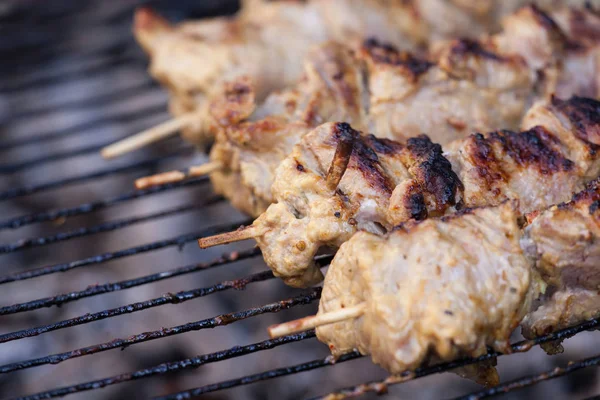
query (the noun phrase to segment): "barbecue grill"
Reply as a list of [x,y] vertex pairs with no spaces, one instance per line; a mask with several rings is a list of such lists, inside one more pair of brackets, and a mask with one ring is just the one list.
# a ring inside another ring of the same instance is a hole
[[[337,398],[401,393],[410,398],[483,398],[510,392],[513,399],[533,395],[586,397],[600,392],[595,375],[600,356],[593,353],[598,334],[583,332],[600,328],[599,319],[533,340],[514,340],[513,356],[490,353],[482,357],[429,366],[390,378],[358,353],[348,353],[336,361],[327,356],[327,348],[316,341],[314,330],[265,341],[267,325],[315,313],[321,289],[296,290],[283,286],[263,265],[259,251],[247,243],[224,248],[201,250],[195,245],[196,238],[231,230],[250,221],[211,193],[206,177],[139,191],[131,190],[134,178],[174,167],[183,167],[205,157],[175,138],[110,163],[101,160],[97,152],[107,144],[168,118],[165,93],[147,77],[145,56],[137,48],[129,32],[133,10],[141,1],[79,2],[56,0],[42,5],[31,1],[4,2],[0,8],[1,53],[0,104],[1,245],[3,265],[0,275],[0,396],[42,400],[70,395],[74,398],[189,398],[215,392],[210,398]],[[482,389],[451,374],[439,375],[454,368],[498,357],[501,375],[509,378],[497,387]],[[199,2],[151,3],[173,19],[235,12],[235,3],[217,0]],[[567,342],[564,356],[544,356],[538,346],[577,335]],[[324,268],[332,257],[324,254],[317,260]],[[536,384],[565,376],[548,384]]]

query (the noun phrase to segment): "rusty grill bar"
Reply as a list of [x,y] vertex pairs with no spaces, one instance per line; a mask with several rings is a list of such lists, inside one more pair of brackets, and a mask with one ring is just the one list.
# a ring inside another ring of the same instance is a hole
[[[319,301],[321,288],[314,288],[287,299],[158,330],[146,332],[68,351],[0,365],[0,375],[63,362],[190,332],[221,327],[261,315],[275,313]],[[127,373],[56,388],[30,395],[24,395],[19,399],[46,399],[95,390],[132,381],[178,372],[315,338],[314,329],[297,334],[233,347],[223,350],[160,364]],[[275,280],[271,271],[261,271],[238,279],[222,281],[209,286],[167,294],[153,298],[26,329],[0,334],[0,349],[8,343],[169,304],[177,304],[229,290],[239,291],[257,283]],[[0,307],[0,316],[4,317],[67,304],[91,297],[130,289],[259,257],[261,251],[254,249],[228,253],[207,262],[190,264],[134,278],[108,283],[91,285],[86,288]],[[0,82],[0,94],[8,96],[102,75],[115,68],[126,66],[144,66],[144,60],[131,53],[131,39],[91,47],[74,55],[85,65],[76,68],[66,67],[56,72],[14,82]],[[231,230],[252,221],[244,220],[205,228],[193,232],[68,262],[14,272],[4,271],[0,278],[0,285],[28,280],[142,254],[169,247],[181,247],[203,236]],[[48,246],[73,239],[111,232],[146,222],[200,210],[205,211],[224,202],[221,197],[213,196],[196,202],[56,233],[0,244],[0,254],[17,253],[25,250]],[[188,181],[142,190],[137,190],[75,206],[41,211],[0,220],[0,231],[13,230],[36,224],[89,214],[153,195],[208,184],[208,178],[197,178]],[[0,152],[15,151],[27,146],[37,146],[58,140],[88,134],[96,128],[116,122],[125,123],[137,122],[149,116],[165,114],[166,104],[159,104],[87,119],[63,129],[38,132],[26,137],[12,138],[0,143]],[[0,192],[1,202],[88,183],[93,180],[144,170],[191,153],[191,147],[183,147],[172,152],[148,159],[36,184],[27,184]],[[204,394],[318,369],[361,358],[360,353],[352,352],[336,360],[329,357],[257,373],[250,371],[248,375],[158,397],[165,400],[197,397]],[[348,387],[312,399],[357,397],[370,392],[385,394],[390,386],[505,355],[491,352],[483,356],[420,368],[413,372]],[[9,124],[16,124],[25,119],[64,110],[86,110],[143,95],[157,87],[151,80],[145,80],[136,85],[91,97],[83,101],[73,101],[31,109],[9,116]],[[599,364],[600,356],[593,356],[541,373],[506,382],[495,387],[464,395],[459,399],[480,399],[513,391]],[[0,165],[0,175],[14,175],[28,169],[96,152],[107,143],[101,143],[49,154],[16,163]],[[538,345],[570,337],[587,330],[600,329],[600,318],[537,339],[520,341],[511,345],[514,353],[525,352]],[[17,57],[15,63],[33,62],[40,69],[51,57],[50,50],[70,52],[69,46],[54,42],[53,47],[40,55]],[[97,24],[122,20],[129,24],[132,9],[124,7]],[[53,23],[78,16],[84,7],[57,14]],[[331,255],[317,257],[318,264],[325,266],[332,260]],[[101,60],[87,60],[101,55]],[[24,42],[21,47],[35,46]]]

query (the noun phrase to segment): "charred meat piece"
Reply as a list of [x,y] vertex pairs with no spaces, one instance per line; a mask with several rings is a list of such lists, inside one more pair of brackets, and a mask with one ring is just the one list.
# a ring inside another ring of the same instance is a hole
[[334,357],[355,349],[372,357],[373,361],[394,374],[417,368],[425,362],[436,362],[452,360],[461,357],[474,357],[487,353],[487,346],[499,351],[508,351],[510,335],[526,313],[533,296],[531,263],[525,256],[519,244],[520,231],[517,222],[519,214],[513,202],[507,202],[497,207],[467,210],[457,215],[415,223],[409,223],[384,236],[360,232],[342,245],[328,269],[319,306],[319,315],[364,304],[364,312],[360,317],[316,328],[318,339],[328,345]]
[[[327,185],[329,171],[342,133],[351,129],[346,123],[330,123],[322,125],[303,137],[290,154],[278,167],[272,189],[276,202],[254,222],[246,237],[237,236],[235,240],[254,237],[261,248],[266,262],[280,278],[292,286],[308,286],[321,280],[321,272],[312,259],[322,247],[337,248],[359,230],[383,234],[399,223],[452,213],[455,209],[497,205],[508,199],[519,199],[521,212],[531,212],[566,200],[599,173],[600,154],[592,150],[600,143],[596,134],[600,128],[600,101],[574,97],[568,100],[555,99],[537,104],[528,112],[526,130],[518,132],[504,131],[473,135],[445,146],[445,152],[425,136],[409,139],[405,144],[355,133],[355,142],[347,168],[335,192]],[[231,241],[226,234],[208,244],[217,244]]]
[[[506,19],[504,33],[477,41],[464,39],[441,43],[434,50],[436,62],[415,56],[374,40],[366,40],[357,52],[336,42],[329,42],[312,50],[305,60],[303,77],[294,87],[270,95],[265,102],[257,102],[256,86],[248,76],[228,83],[211,103],[210,108],[216,134],[211,160],[223,167],[211,175],[215,190],[231,200],[234,206],[254,216],[260,215],[274,200],[270,190],[277,166],[306,133],[323,122],[334,121],[348,121],[356,130],[375,132],[377,136],[403,141],[426,132],[432,141],[443,145],[476,132],[487,132],[497,129],[517,130],[526,111],[536,99],[543,99],[558,89],[569,96],[589,91],[589,87],[595,87],[596,73],[586,77],[588,85],[572,85],[568,87],[557,83],[565,70],[563,56],[569,61],[568,50],[569,38],[550,17],[534,7],[527,7]],[[586,38],[579,34],[583,41],[592,42],[594,37]],[[593,13],[580,11],[585,16]]]

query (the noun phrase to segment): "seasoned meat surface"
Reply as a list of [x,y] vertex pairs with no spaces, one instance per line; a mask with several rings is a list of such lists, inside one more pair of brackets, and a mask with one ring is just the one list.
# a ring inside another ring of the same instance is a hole
[[[275,273],[292,286],[303,286],[320,281],[322,277],[312,259],[322,245],[338,247],[359,229],[381,234],[392,228],[396,221],[408,220],[411,216],[418,219],[424,218],[428,212],[441,214],[454,203],[461,184],[451,170],[450,165],[441,155],[441,147],[432,143],[427,137],[410,139],[406,146],[390,140],[361,135],[345,123],[328,123],[318,127],[305,136],[278,168],[272,190],[278,201],[272,205],[253,224],[264,234],[256,238],[268,265],[272,266]],[[326,177],[340,139],[343,134],[355,135],[355,140],[351,156],[346,170],[336,188],[329,188]],[[404,189],[395,196],[394,191],[401,183]],[[312,276],[313,280],[306,280],[306,276]]]
[[[251,215],[258,216],[273,202],[271,188],[276,167],[289,154],[296,143],[312,129],[326,121],[347,121],[361,130],[364,126],[366,107],[361,101],[366,92],[362,75],[356,65],[356,60],[348,48],[330,41],[310,52],[305,61],[305,75],[296,88],[272,94],[260,106],[255,103],[255,86],[251,80],[242,78],[227,85],[223,94],[210,106],[213,117],[221,125],[216,134],[216,140],[211,153],[211,159],[222,164],[223,168],[210,175],[215,191],[231,199],[233,205]],[[238,190],[239,186],[230,184],[234,180],[245,189],[243,194]]]
[[[338,42],[329,42],[313,49],[305,59],[303,76],[297,84],[283,91],[273,93],[263,102],[258,102],[255,83],[247,76],[229,82],[210,104],[216,138],[211,158],[226,167],[212,175],[212,180],[216,190],[232,200],[236,207],[257,217],[274,200],[270,191],[276,167],[308,131],[326,121],[343,121],[351,123],[355,129],[402,141],[426,132],[432,141],[443,145],[476,132],[488,132],[497,129],[517,130],[528,107],[537,99],[545,99],[560,86],[560,92],[579,91],[588,92],[588,86],[595,86],[596,75],[588,76],[585,89],[577,85],[557,86],[564,67],[563,60],[572,38],[560,30],[559,25],[536,7],[527,7],[508,17],[502,33],[477,40],[465,39],[441,42],[433,50],[433,60],[419,57],[375,40],[366,40],[356,53]],[[579,32],[576,36],[584,42],[595,42]],[[236,192],[230,184],[234,181],[245,187]],[[593,13],[580,11],[585,16]]]
[[[302,75],[302,61],[311,47],[327,40],[336,40],[351,44],[368,37],[384,40],[408,50],[420,50],[432,40],[460,37],[477,37],[484,33],[498,30],[501,18],[531,2],[524,0],[500,0],[478,1],[477,7],[465,1],[429,0],[340,0],[282,1],[246,0],[237,16],[186,22],[174,26],[148,9],[141,9],[136,13],[134,31],[136,37],[151,59],[150,73],[171,92],[170,111],[177,116],[195,111],[198,115],[198,121],[184,130],[185,137],[194,143],[201,143],[210,132],[210,117],[207,111],[207,103],[225,80],[247,75],[255,81],[258,97],[262,100],[267,94],[291,84]],[[576,0],[539,0],[537,4],[550,9],[560,5],[583,3]]]
[[304,136],[291,153],[277,168],[271,192],[276,201],[252,224],[261,235],[255,237],[267,263],[277,275],[293,286],[308,286],[321,276],[312,259],[321,247],[337,248],[358,230],[381,234],[406,221],[447,214],[461,208],[497,205],[509,199],[519,199],[521,212],[531,212],[567,200],[598,172],[599,153],[587,151],[600,125],[600,102],[575,97],[568,100],[555,99],[537,104],[528,113],[527,123],[534,127],[520,132],[504,131],[473,135],[449,144],[443,154],[441,145],[433,143],[425,136],[410,139],[404,144],[367,135],[357,135],[349,164],[335,191],[328,186],[328,175],[339,141],[339,133],[351,129],[346,123],[326,123]]
[[[362,314],[344,321],[318,326],[317,337],[328,345],[334,357],[355,349],[372,356],[373,361],[395,374],[421,366],[425,362],[447,361],[464,356],[477,356],[486,352],[486,346],[502,351],[508,351],[507,340],[513,329],[520,324],[526,338],[535,338],[600,316],[600,252],[598,248],[600,229],[600,178],[589,183],[585,189],[575,194],[569,202],[556,205],[526,215],[526,228],[520,229],[518,223],[522,218],[515,201],[504,202],[498,206],[464,210],[451,216],[404,224],[383,236],[360,231],[341,246],[330,266],[325,280],[319,308],[320,315],[362,305]],[[551,353],[563,351],[559,343],[546,343],[542,346]]]
[[425,361],[451,360],[461,356],[478,356],[487,352],[486,346],[506,352],[510,334],[522,319],[531,300],[531,267],[519,244],[518,211],[513,203],[507,202],[498,207],[469,210],[459,215],[406,224],[383,237],[362,231],[342,245],[327,272],[319,307],[319,315],[363,303],[366,307],[364,314],[358,318],[317,328],[317,338],[328,345],[334,356],[356,349],[372,357],[373,361],[394,374],[419,367]]

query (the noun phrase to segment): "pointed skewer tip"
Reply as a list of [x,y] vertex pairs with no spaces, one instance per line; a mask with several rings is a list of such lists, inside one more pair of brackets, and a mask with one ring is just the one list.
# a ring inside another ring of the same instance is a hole
[[366,303],[361,303],[351,307],[338,309],[333,311],[307,317],[268,327],[268,333],[271,338],[275,338],[292,334],[321,326],[330,324],[350,319],[358,318],[364,314],[366,307]]
[[254,238],[262,235],[262,231],[255,227],[251,225],[246,227],[243,227],[237,230],[203,238],[198,240],[199,247],[203,249],[216,246]]

